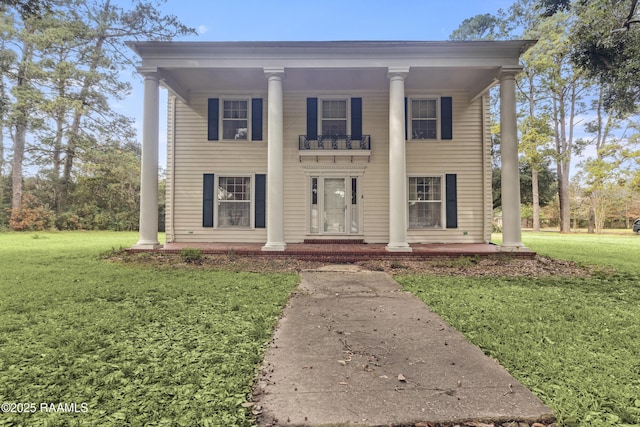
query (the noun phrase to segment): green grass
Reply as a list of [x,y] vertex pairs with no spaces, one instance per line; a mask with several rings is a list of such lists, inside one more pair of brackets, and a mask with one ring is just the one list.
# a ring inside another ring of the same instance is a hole
[[404,287],[418,296],[488,354],[495,358],[555,411],[562,426],[640,426],[640,270],[637,256],[640,252],[640,237],[632,235],[624,236],[563,235],[555,233],[524,233],[523,238],[525,244],[540,254],[604,267],[591,278],[556,277],[552,278],[473,278],[418,276],[407,276],[396,278]]
[[565,259],[590,264],[614,267],[622,271],[640,273],[640,236],[628,231],[626,235],[608,234],[599,235],[591,234],[580,234],[538,233],[523,233],[524,243],[539,253],[556,258]]
[[[0,285],[0,402],[35,403],[38,409],[35,413],[17,414],[0,413],[0,426],[65,426],[176,425],[249,426],[253,417],[240,405],[248,400],[255,372],[278,315],[298,280],[295,275],[239,273],[183,268],[154,268],[113,263],[100,256],[102,252],[136,243],[136,234],[103,232],[34,233],[0,233],[0,264],[3,270]],[[41,403],[87,403],[86,413],[48,413],[39,411]]]
[[[164,268],[108,262],[99,254],[136,243],[136,233],[75,232],[71,233],[0,233],[0,402],[37,403],[37,412],[24,414],[0,414],[0,426],[200,425],[251,426],[253,418],[241,404],[248,399],[255,371],[280,310],[299,279],[294,275],[221,272],[203,268]],[[604,267],[592,278],[473,278],[422,276],[405,276],[397,279],[504,366],[553,408],[563,426],[619,426],[640,425],[640,270],[636,257],[640,248],[640,236],[560,235],[556,233],[523,233],[524,243],[541,254]],[[39,403],[87,403],[87,413],[41,413]]]

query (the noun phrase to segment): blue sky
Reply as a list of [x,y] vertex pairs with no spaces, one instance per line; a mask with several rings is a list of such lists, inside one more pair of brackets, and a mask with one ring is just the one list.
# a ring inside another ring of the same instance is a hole
[[[459,0],[455,1],[423,0],[366,1],[362,0],[325,0],[321,2],[278,0],[267,1],[263,0],[221,1],[209,0],[168,0],[162,7],[163,13],[176,15],[182,23],[197,30],[200,35],[181,38],[176,40],[203,41],[292,41],[349,40],[446,40],[462,21],[478,14],[495,13],[500,9],[507,9],[514,0]],[[118,103],[117,108],[123,114],[136,118],[136,127],[140,134],[141,124],[143,91],[141,78],[133,82],[133,93],[124,100]],[[160,164],[163,168],[166,164],[166,90],[161,90]],[[116,0],[126,8],[130,0]]]
[[168,0],[163,8],[166,13],[174,14],[185,24],[199,30],[201,35],[192,39],[213,41],[314,40],[446,40],[464,19],[483,13],[494,13],[500,8],[507,8],[514,0],[460,0],[453,2],[438,0],[397,0],[393,1],[335,0],[312,1],[258,0],[230,1],[226,2],[212,0]]

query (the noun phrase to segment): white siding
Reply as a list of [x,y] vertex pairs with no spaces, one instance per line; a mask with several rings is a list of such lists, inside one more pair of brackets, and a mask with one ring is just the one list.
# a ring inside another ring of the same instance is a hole
[[[186,105],[180,101],[176,101],[175,120],[175,145],[169,152],[167,179],[174,182],[172,225],[167,232],[178,242],[184,241],[201,242],[231,241],[242,242],[266,242],[266,229],[215,229],[202,226],[203,194],[203,175],[210,173],[221,175],[249,175],[266,173],[266,125],[264,126],[263,141],[224,142],[207,140],[207,99],[218,95],[197,94],[192,96],[190,104]],[[251,94],[247,96],[260,97],[266,100],[266,94]],[[266,108],[263,108],[263,123],[266,123]]]
[[[207,97],[224,97],[218,93],[192,95],[189,106],[171,97],[169,104],[169,121],[167,191],[167,240],[200,242],[266,242],[266,230],[225,230],[202,227],[202,198],[203,174],[244,174],[267,173],[267,104],[266,93],[250,95],[263,98],[263,142],[229,142],[207,141]],[[370,243],[387,243],[389,222],[388,172],[388,92],[354,92],[345,95],[362,98],[363,133],[371,135],[371,159],[354,157],[330,158],[300,157],[298,151],[298,136],[306,133],[306,97],[342,96],[346,93],[316,92],[293,92],[284,90],[285,239],[288,244],[318,237],[308,234],[308,174],[325,167],[327,171],[364,170],[360,190],[362,207],[364,211],[362,239]],[[491,173],[488,117],[484,116],[485,129],[483,136],[481,99],[470,105],[466,93],[444,93],[440,95],[453,97],[453,140],[433,142],[427,141],[407,141],[407,171],[408,175],[457,173],[458,203],[458,228],[437,230],[408,230],[408,242],[482,242],[488,240],[487,229],[490,233]],[[174,101],[176,127],[171,126]],[[482,198],[488,191],[488,205]],[[175,142],[172,135],[175,129]]]
[[459,243],[484,242],[484,227],[485,211],[483,199],[485,178],[483,164],[482,102],[479,100],[470,105],[465,93],[447,93],[442,96],[453,96],[453,140],[429,141],[407,141],[407,175],[434,175],[457,174],[457,199],[458,227],[452,229],[408,230],[408,243],[430,243],[434,242]]

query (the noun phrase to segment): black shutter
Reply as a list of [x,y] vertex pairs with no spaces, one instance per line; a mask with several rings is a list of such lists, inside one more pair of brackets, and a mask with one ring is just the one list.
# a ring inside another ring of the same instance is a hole
[[351,139],[358,140],[362,139],[362,98],[351,98]]
[[265,228],[266,224],[266,174],[256,174],[255,177],[255,228]]
[[457,174],[447,174],[446,177],[446,228],[458,228],[457,219]]
[[263,137],[262,123],[263,115],[263,100],[260,98],[252,98],[251,127],[251,139],[254,141],[262,141]]
[[452,97],[441,97],[441,139],[445,140],[449,140],[453,139],[452,136]]
[[312,140],[316,140],[318,136],[318,98],[307,98],[307,129],[306,133],[307,139]]
[[405,136],[405,140],[408,140],[408,99],[406,96],[404,99],[404,116]]
[[202,221],[203,227],[213,227],[214,221],[214,197],[215,193],[214,182],[214,174],[203,174],[203,217]]
[[208,98],[208,140],[219,140],[219,98]]

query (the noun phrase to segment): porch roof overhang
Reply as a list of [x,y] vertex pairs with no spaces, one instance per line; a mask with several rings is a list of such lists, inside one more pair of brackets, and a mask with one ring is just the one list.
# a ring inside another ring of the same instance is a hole
[[266,91],[265,70],[278,69],[285,71],[284,90],[371,90],[388,89],[388,69],[410,69],[405,84],[406,90],[437,91],[466,91],[471,100],[486,92],[496,81],[503,69],[518,70],[520,55],[535,44],[535,40],[510,40],[504,41],[371,41],[300,42],[130,42],[128,46],[142,58],[140,73],[157,73],[163,85],[182,100],[188,102],[192,93],[221,90],[248,91]]

